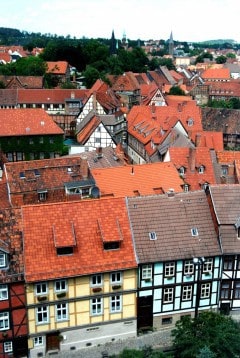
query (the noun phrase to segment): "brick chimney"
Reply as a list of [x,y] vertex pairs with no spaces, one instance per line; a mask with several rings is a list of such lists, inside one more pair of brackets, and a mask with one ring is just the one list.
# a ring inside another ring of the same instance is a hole
[[83,158],[82,156],[81,165],[81,173],[84,180],[88,179],[89,175],[89,170],[87,157],[85,155]]
[[96,154],[98,159],[103,157],[102,148],[103,147],[97,147],[96,150]]
[[201,140],[201,133],[197,133],[196,135],[195,142],[195,146],[198,147],[200,146]]
[[189,148],[189,155],[188,159],[189,163],[189,167],[190,171],[194,172],[195,171],[196,161],[196,148]]

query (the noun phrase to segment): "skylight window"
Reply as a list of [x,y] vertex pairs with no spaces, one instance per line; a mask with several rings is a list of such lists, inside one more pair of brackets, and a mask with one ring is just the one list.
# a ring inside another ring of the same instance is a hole
[[157,237],[156,232],[149,232],[149,236],[150,240],[157,240]]
[[191,232],[192,236],[198,236],[198,229],[195,227],[191,229]]

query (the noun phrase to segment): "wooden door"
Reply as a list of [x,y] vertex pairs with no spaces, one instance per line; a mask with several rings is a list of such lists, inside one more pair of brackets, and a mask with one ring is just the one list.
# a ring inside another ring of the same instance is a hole
[[137,317],[137,328],[140,329],[146,329],[153,326],[153,296],[152,295],[148,296],[138,297],[137,312],[138,310]]

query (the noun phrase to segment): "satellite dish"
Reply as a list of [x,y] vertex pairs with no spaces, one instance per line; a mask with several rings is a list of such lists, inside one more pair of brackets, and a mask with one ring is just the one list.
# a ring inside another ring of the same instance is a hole
[[94,186],[91,191],[91,196],[94,198],[99,198],[100,196],[100,191],[98,187],[96,186]]

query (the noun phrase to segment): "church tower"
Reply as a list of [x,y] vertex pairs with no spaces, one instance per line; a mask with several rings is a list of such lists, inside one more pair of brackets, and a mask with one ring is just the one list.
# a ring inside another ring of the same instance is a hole
[[173,39],[172,30],[170,35],[169,42],[169,55],[173,57],[174,51],[174,43]]
[[115,38],[114,31],[112,31],[112,35],[110,45],[110,55],[115,55],[116,53],[116,40]]

